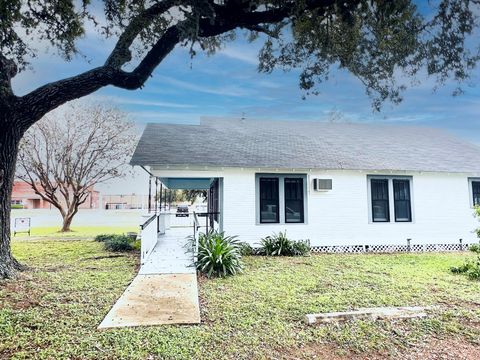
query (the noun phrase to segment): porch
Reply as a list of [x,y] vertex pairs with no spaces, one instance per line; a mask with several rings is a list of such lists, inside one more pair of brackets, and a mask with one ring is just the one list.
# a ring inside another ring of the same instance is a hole
[[[211,230],[222,231],[222,215],[221,211],[223,196],[223,179],[216,177],[166,177],[159,173],[155,176],[150,173],[149,214],[144,217],[145,222],[140,226],[141,232],[141,268],[139,274],[195,273],[194,262],[199,232],[207,233]],[[206,193],[207,211],[196,212],[189,209],[188,212],[177,212],[177,208],[172,208],[172,191],[179,190],[204,190]],[[152,197],[152,184],[156,186]]]

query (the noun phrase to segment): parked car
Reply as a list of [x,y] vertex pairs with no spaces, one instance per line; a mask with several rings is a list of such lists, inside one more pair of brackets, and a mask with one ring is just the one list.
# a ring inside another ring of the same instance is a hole
[[188,217],[189,215],[189,209],[187,205],[178,205],[177,208],[176,213],[176,217]]

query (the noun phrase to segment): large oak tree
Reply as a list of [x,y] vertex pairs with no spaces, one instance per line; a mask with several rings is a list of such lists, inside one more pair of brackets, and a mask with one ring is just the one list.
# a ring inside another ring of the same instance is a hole
[[[276,68],[300,68],[300,86],[308,92],[316,93],[317,85],[328,78],[331,67],[342,67],[362,81],[376,109],[385,100],[400,102],[405,78],[414,78],[419,72],[424,76],[433,76],[440,85],[450,78],[461,83],[478,61],[478,41],[475,37],[479,0],[440,0],[420,3],[429,7],[418,9],[412,0],[296,0],[193,0],[189,1],[167,0],[108,0],[91,2],[87,0],[0,0],[0,253],[0,277],[12,277],[21,266],[10,254],[10,199],[19,142],[25,131],[48,112],[66,102],[92,93],[108,85],[130,90],[141,88],[154,70],[176,46],[188,47],[192,55],[199,50],[213,53],[224,44],[242,33],[251,40],[263,41],[263,47],[259,55],[259,70],[269,72]],[[76,40],[84,36],[87,22],[96,25],[102,36],[116,38],[116,44],[102,65],[73,77],[46,84],[23,96],[16,96],[10,82],[19,72],[25,70],[29,58],[36,54],[35,44],[46,42],[68,61],[77,53]]]

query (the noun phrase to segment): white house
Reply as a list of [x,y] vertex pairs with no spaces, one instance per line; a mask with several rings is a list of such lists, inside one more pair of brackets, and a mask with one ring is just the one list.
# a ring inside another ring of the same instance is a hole
[[478,241],[473,231],[479,224],[473,215],[473,206],[480,203],[480,148],[439,130],[427,128],[370,124],[214,119],[208,118],[195,125],[147,124],[130,163],[143,167],[170,189],[210,189],[209,211],[216,212],[215,219],[220,229],[254,245],[262,238],[275,232],[286,230],[289,237],[295,239],[309,239],[315,251],[360,251],[405,250],[410,243],[412,250],[453,250],[464,244]]

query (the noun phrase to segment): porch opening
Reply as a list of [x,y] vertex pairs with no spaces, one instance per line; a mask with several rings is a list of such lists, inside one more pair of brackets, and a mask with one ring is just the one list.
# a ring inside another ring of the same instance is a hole
[[[163,238],[178,238],[178,242],[185,243],[185,237],[190,235],[197,239],[199,232],[207,233],[212,230],[222,231],[223,225],[222,217],[223,185],[223,178],[217,177],[193,177],[189,178],[183,177],[164,177],[151,175],[149,182],[148,213],[144,217],[144,221],[141,227],[141,259],[143,265],[156,246],[160,246]],[[201,199],[197,201],[193,198],[184,194],[200,195]]]

